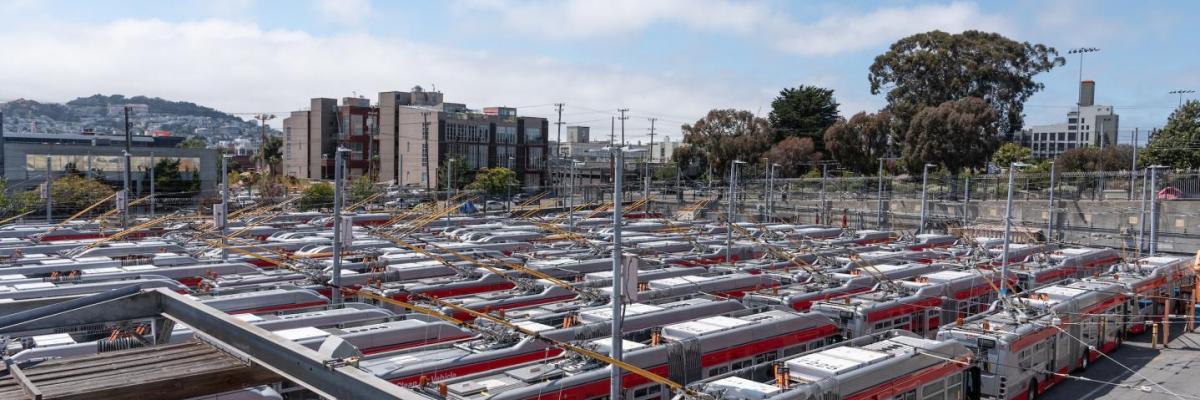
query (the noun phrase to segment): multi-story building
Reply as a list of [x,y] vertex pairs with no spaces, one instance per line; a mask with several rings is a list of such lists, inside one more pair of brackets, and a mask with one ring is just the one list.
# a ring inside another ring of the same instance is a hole
[[1104,147],[1117,144],[1119,124],[1119,116],[1114,113],[1112,106],[1094,104],[1095,82],[1090,80],[1081,82],[1079,103],[1076,109],[1068,112],[1065,123],[1031,126],[1016,136],[1016,142],[1031,149],[1033,157],[1044,158],[1053,158],[1069,149],[1091,146]]
[[352,177],[369,176],[377,172],[378,162],[371,157],[378,154],[378,109],[371,106],[368,99],[348,97],[342,99],[342,105],[338,105],[336,100],[328,98],[311,98],[309,110],[292,112],[283,122],[284,139],[283,158],[284,173],[289,176],[312,179],[333,179],[335,163],[333,155],[339,144],[350,150],[345,171]]
[[380,92],[377,106],[371,106],[366,99],[346,98],[340,107],[331,99],[312,99],[310,110],[293,112],[284,122],[284,157],[285,173],[292,176],[314,179],[329,179],[333,177],[333,153],[339,145],[351,149],[349,176],[373,176],[375,181],[411,187],[433,189],[439,186],[437,172],[449,159],[462,160],[469,173],[488,167],[507,167],[514,170],[523,186],[534,187],[546,184],[548,120],[541,118],[518,116],[515,108],[489,107],[480,112],[468,109],[465,104],[444,102],[443,93],[425,91],[419,86],[406,92],[398,91]]

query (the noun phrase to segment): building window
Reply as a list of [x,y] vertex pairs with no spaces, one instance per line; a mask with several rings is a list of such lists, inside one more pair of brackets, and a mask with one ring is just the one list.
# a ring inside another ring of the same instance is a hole
[[526,143],[539,143],[543,141],[542,132],[539,127],[526,127],[525,130],[525,137]]
[[514,126],[496,126],[496,142],[499,144],[517,144],[517,128]]

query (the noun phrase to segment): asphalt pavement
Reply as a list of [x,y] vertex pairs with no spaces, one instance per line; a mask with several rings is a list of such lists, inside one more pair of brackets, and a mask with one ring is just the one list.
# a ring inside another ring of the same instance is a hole
[[1041,398],[1048,400],[1092,400],[1096,399],[1117,400],[1200,400],[1200,333],[1183,333],[1183,326],[1176,326],[1168,348],[1163,348],[1160,342],[1157,349],[1151,349],[1150,334],[1141,334],[1126,340],[1124,344],[1109,355],[1112,359],[1102,359],[1094,363],[1085,371],[1072,374],[1113,384],[1130,385],[1134,388],[1121,387],[1109,384],[1074,380],[1067,380],[1048,390]]

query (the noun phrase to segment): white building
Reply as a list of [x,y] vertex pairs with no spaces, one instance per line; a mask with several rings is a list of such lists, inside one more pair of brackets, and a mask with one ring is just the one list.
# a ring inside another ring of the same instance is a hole
[[1066,122],[1053,124],[1032,126],[1019,133],[1015,139],[1019,144],[1031,148],[1033,156],[1039,158],[1052,158],[1069,149],[1090,146],[1104,147],[1117,144],[1117,135],[1119,128],[1119,116],[1114,113],[1112,106],[1094,105],[1095,81],[1081,81],[1080,97],[1077,109],[1068,112]]

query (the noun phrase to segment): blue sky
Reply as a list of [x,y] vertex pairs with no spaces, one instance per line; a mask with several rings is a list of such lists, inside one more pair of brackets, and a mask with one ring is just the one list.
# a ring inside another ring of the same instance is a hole
[[[0,65],[0,100],[24,98],[58,102],[95,93],[141,94],[193,101],[231,112],[284,112],[304,108],[309,97],[375,96],[378,91],[437,86],[450,100],[478,107],[493,105],[521,106],[521,114],[551,116],[551,103],[565,102],[564,120],[607,132],[609,117],[620,107],[631,108],[626,135],[643,139],[650,117],[658,118],[658,131],[677,138],[680,123],[693,121],[710,108],[739,108],[767,114],[773,95],[784,87],[808,84],[834,88],[844,115],[881,108],[884,97],[870,94],[865,75],[873,58],[902,36],[934,29],[956,32],[973,29],[999,32],[1017,40],[1043,43],[1061,50],[1084,46],[1102,49],[1084,59],[1083,78],[1097,80],[1097,102],[1118,107],[1124,141],[1133,128],[1160,127],[1178,99],[1166,92],[1175,89],[1200,89],[1200,57],[1195,41],[1200,1],[997,1],[993,2],[847,1],[820,2],[693,0],[528,1],[502,0],[448,1],[284,0],[134,1],[76,1],[0,0],[0,45],[7,53]],[[1067,65],[1037,77],[1047,88],[1028,102],[1026,124],[1057,123],[1075,101],[1079,59],[1069,56]]]

